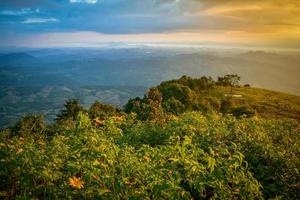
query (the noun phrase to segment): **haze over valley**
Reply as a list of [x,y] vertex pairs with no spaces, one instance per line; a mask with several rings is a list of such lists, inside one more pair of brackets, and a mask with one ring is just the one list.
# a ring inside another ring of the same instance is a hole
[[249,84],[253,87],[265,88],[293,94],[300,95],[300,65],[300,55],[296,52],[282,52],[234,49],[196,48],[179,47],[175,48],[161,47],[152,47],[144,45],[132,47],[80,48],[58,48],[34,49],[30,48],[16,49],[2,49],[0,56],[0,88],[1,92],[0,105],[1,125],[10,124],[16,121],[21,116],[28,112],[43,113],[48,121],[52,121],[67,99],[74,98],[79,99],[84,106],[88,108],[96,99],[121,107],[131,98],[144,95],[148,88],[156,85],[165,80],[174,79],[186,75],[193,77],[208,76],[215,78],[229,74],[240,74],[242,84]]

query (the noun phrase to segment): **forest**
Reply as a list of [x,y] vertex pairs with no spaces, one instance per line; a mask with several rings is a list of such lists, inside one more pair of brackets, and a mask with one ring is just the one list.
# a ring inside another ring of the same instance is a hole
[[66,101],[64,109],[60,111],[53,123],[45,123],[43,116],[29,113],[13,125],[0,131],[0,199],[7,199],[190,199],[300,199],[300,181],[299,177],[300,161],[300,97],[251,87],[248,83],[242,86],[238,75],[226,75],[215,80],[209,77],[192,78],[185,75],[175,80],[165,81],[155,87],[150,88],[143,98],[138,97],[129,100],[122,109],[97,101],[86,110],[76,98]]

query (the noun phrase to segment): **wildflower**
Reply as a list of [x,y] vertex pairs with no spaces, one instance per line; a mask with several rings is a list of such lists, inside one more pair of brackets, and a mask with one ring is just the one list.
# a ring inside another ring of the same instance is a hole
[[96,118],[93,120],[95,125],[98,126],[105,124],[104,123],[104,121],[97,118]]
[[69,178],[69,185],[74,188],[76,189],[80,189],[84,188],[83,181],[81,181],[81,178],[78,178],[74,176],[75,177]]
[[129,114],[134,118],[136,118],[137,114],[138,113],[132,112]]
[[23,137],[20,137],[19,139],[21,144],[24,144],[25,140]]
[[22,153],[23,151],[23,149],[22,148],[18,148],[16,152],[16,154]]
[[179,119],[180,118],[174,115],[170,115],[169,118],[170,120],[174,121],[178,121]]
[[151,159],[147,156],[146,155],[143,157],[145,161],[149,162]]
[[254,121],[258,121],[259,119],[257,115],[255,115],[252,117]]
[[192,125],[188,124],[190,125],[187,125],[187,129],[190,131],[196,131],[196,128]]
[[120,121],[120,122],[124,121],[124,117],[122,116],[113,116],[112,119],[116,121]]
[[95,175],[93,175],[92,178],[96,180],[99,180],[100,179],[99,176]]

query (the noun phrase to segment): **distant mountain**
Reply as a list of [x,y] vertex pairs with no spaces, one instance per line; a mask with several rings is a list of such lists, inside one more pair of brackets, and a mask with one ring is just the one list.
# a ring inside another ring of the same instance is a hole
[[299,53],[259,51],[235,50],[225,51],[210,49],[176,48],[172,49],[164,48],[146,48],[103,48],[87,49],[83,48],[47,49],[18,49],[7,54],[0,55],[0,85],[21,86],[69,85],[73,86],[96,85],[116,86],[123,85],[136,85],[148,87],[154,86],[164,80],[173,79],[177,78],[183,75],[188,75],[192,77],[207,76],[211,76],[214,78],[228,74],[239,74],[242,78],[242,84],[248,83],[255,87],[259,87],[296,94],[300,95],[300,72],[299,68],[300,58]]
[[247,51],[249,52],[242,53],[236,56],[238,58],[244,59],[247,60],[253,60],[268,63],[277,65],[286,64],[298,64],[300,63],[300,59],[298,54],[296,55],[285,54],[281,54],[276,52],[256,51]]
[[250,56],[256,57],[265,56],[278,56],[279,54],[272,52],[268,52],[260,50],[256,50],[258,51],[248,51],[244,53],[242,53],[239,55]]
[[21,52],[22,53],[12,53],[4,54],[0,55],[0,65],[15,64],[21,64],[36,61],[36,58],[33,56],[29,54]]
[[73,86],[98,85],[114,86],[127,85],[135,85],[149,87],[159,84],[162,80],[174,79],[184,75],[188,75],[192,77],[207,76],[211,76],[214,78],[228,74],[239,74],[242,78],[242,84],[248,83],[255,87],[266,88],[300,95],[300,73],[299,68],[300,58],[299,53],[291,54],[279,52],[255,51],[220,51],[197,49],[185,49],[145,48],[119,49],[82,49],[46,49],[24,50],[14,51],[24,53],[13,53],[0,56],[5,61],[0,61],[0,85],[21,86],[69,85]]

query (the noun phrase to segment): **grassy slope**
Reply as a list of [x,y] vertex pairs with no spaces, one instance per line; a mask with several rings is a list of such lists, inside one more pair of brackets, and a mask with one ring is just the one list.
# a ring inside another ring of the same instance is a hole
[[[232,97],[234,104],[239,105],[243,104],[247,104],[256,110],[259,115],[263,117],[270,118],[291,118],[296,119],[300,122],[300,97],[295,95],[272,91],[264,89],[256,88],[241,87],[233,88],[233,94],[243,95],[241,98],[236,97]],[[230,87],[217,87],[216,93],[223,94],[230,94]]]

